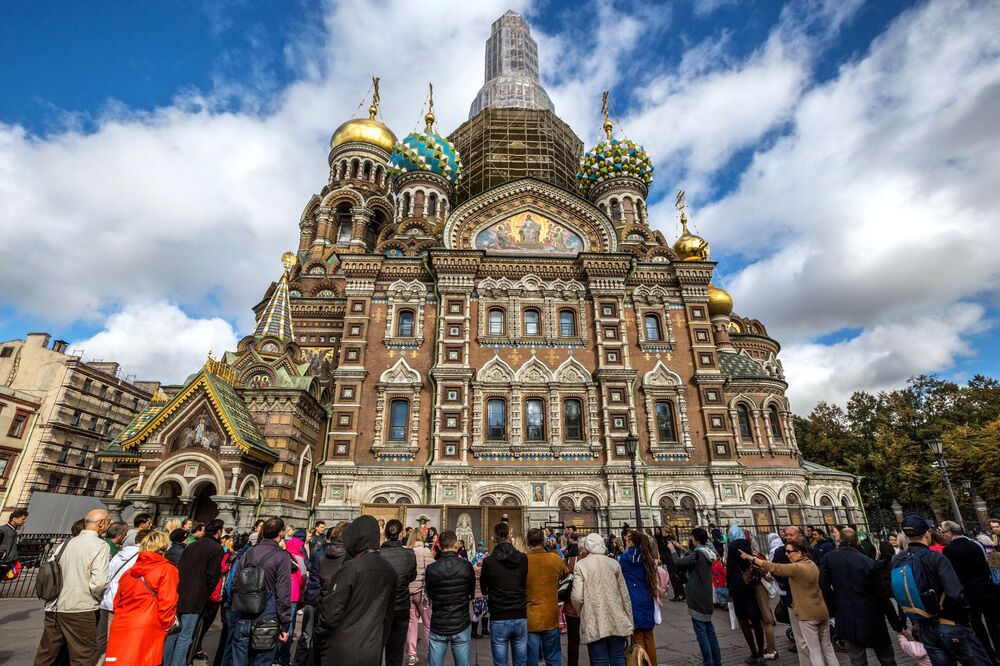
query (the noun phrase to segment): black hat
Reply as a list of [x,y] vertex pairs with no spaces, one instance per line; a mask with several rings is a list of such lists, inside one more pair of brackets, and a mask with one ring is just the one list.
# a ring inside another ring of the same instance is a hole
[[930,521],[917,514],[911,514],[902,520],[902,530],[907,537],[920,537],[933,527]]
[[187,531],[181,528],[176,528],[170,533],[169,538],[172,543],[180,543],[186,541],[189,535]]

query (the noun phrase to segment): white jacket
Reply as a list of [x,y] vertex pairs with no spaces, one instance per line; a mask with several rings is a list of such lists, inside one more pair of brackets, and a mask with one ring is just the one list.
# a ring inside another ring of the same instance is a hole
[[633,623],[631,601],[620,565],[616,560],[603,554],[593,553],[577,561],[574,568],[571,597],[573,605],[580,617],[580,642],[586,644],[611,636],[623,637],[633,635]]
[[45,610],[66,613],[76,613],[97,610],[107,585],[110,550],[108,544],[94,531],[85,529],[77,536],[71,539],[54,552],[62,551],[59,563],[62,575],[62,586],[60,595],[54,601],[46,603]]
[[137,559],[139,551],[139,546],[124,546],[116,555],[111,558],[108,568],[108,584],[105,590],[102,602],[99,607],[104,610],[110,611],[114,611],[114,601],[117,591],[119,581],[122,575],[134,565]]

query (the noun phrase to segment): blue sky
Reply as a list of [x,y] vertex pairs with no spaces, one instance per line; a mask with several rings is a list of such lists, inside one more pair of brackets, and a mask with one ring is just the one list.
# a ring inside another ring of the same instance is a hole
[[462,121],[482,80],[482,53],[490,22],[510,6],[526,15],[539,42],[543,79],[559,113],[588,144],[599,138],[599,92],[609,88],[616,128],[649,147],[658,171],[651,195],[653,222],[670,239],[678,232],[671,199],[678,186],[689,191],[694,225],[711,242],[721,281],[732,291],[739,313],[759,316],[783,345],[794,408],[804,412],[819,399],[842,400],[854,389],[887,389],[922,371],[960,378],[977,373],[1000,375],[996,289],[998,138],[994,88],[1000,80],[996,7],[987,3],[838,1],[780,2],[569,3],[555,2],[410,3],[386,1],[374,3],[250,2],[0,3],[0,198],[0,232],[9,242],[0,245],[0,340],[43,329],[75,343],[89,357],[120,358],[131,373],[172,380],[184,377],[209,348],[230,347],[252,324],[250,309],[278,272],[281,251],[296,244],[298,215],[325,180],[326,143],[333,129],[356,112],[374,73],[382,77],[384,118],[400,136],[419,124],[426,80],[434,80],[440,129],[448,133]]

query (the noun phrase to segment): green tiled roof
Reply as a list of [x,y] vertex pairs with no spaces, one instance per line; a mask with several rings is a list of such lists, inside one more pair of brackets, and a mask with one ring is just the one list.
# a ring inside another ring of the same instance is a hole
[[735,378],[771,378],[759,362],[743,354],[733,353],[721,352],[717,355],[721,372],[728,377]]
[[809,461],[803,459],[799,462],[801,467],[808,472],[819,474],[829,474],[853,477],[850,473],[844,471],[831,468]]

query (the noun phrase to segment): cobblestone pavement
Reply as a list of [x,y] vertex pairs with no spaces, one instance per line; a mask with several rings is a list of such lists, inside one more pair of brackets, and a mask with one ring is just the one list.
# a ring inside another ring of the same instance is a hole
[[[3,628],[4,639],[0,644],[0,664],[19,666],[32,664],[42,627],[43,612],[41,602],[33,599],[0,599],[0,624]],[[701,660],[693,629],[684,604],[667,602],[664,608],[664,622],[654,631],[657,647],[657,663],[675,666],[700,666]],[[718,610],[715,615],[715,624],[723,654],[723,664],[741,666],[748,652],[741,633],[730,629],[728,614]],[[797,656],[787,650],[792,643],[783,636],[788,625],[778,625],[776,640],[781,656],[777,661],[767,663],[779,666],[794,666],[798,664]],[[491,664],[489,639],[474,640],[473,666],[487,666]],[[205,638],[204,647],[211,663],[218,640],[218,623]],[[901,666],[913,666],[916,662],[897,651],[897,663]],[[589,664],[585,647],[581,651],[581,665]],[[840,663],[846,666],[850,663],[846,654],[839,654]],[[873,654],[869,653],[870,663],[877,664]],[[196,661],[194,666],[204,666],[206,662]],[[426,650],[422,643],[418,649]],[[452,663],[449,657],[447,665]]]

